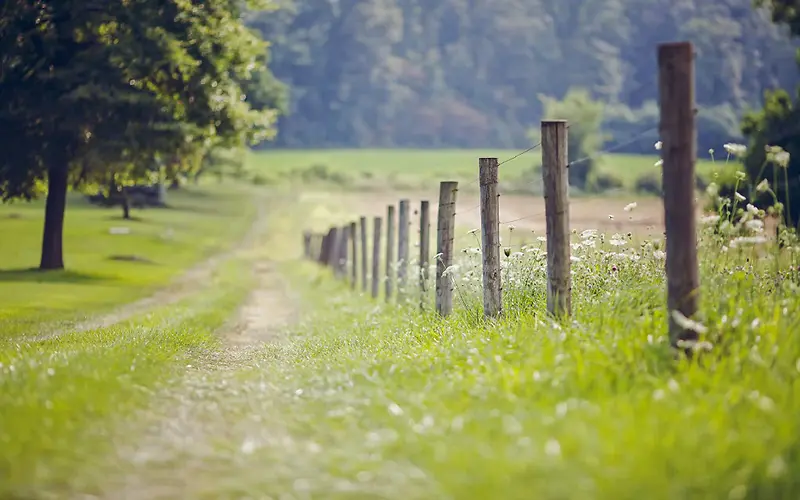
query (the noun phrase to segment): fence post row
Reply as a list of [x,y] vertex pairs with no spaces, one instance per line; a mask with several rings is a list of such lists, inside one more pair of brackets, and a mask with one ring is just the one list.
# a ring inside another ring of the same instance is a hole
[[694,100],[694,64],[693,45],[688,42],[659,44],[657,51],[659,74],[660,136],[662,144],[661,154],[663,162],[662,171],[664,209],[665,213],[666,251],[667,303],[669,315],[669,332],[672,345],[677,348],[680,341],[695,341],[699,338],[697,332],[683,327],[673,316],[673,311],[677,311],[687,318],[691,318],[698,312],[699,294],[699,274],[697,250],[694,191],[696,152],[695,109]]
[[498,167],[498,158],[480,158],[479,164],[480,202],[482,243],[483,279],[483,293],[484,315],[488,317],[494,317],[502,314],[500,262],[499,219]]
[[436,272],[435,283],[435,306],[437,313],[444,317],[451,315],[453,308],[453,299],[454,283],[451,277],[444,272],[453,264],[453,258],[455,227],[456,203],[458,183],[453,181],[444,181],[440,183],[438,212],[437,219]]
[[571,313],[571,261],[569,220],[568,173],[568,149],[567,122],[562,120],[541,122],[542,152],[542,170],[545,206],[547,262],[547,309],[550,314],[559,317],[569,317]]
[[394,258],[395,232],[395,206],[390,204],[387,208],[387,243],[386,252],[385,275],[385,297],[387,302],[390,301],[393,291],[393,272]]
[[380,252],[382,229],[382,221],[381,217],[374,217],[373,226],[373,244],[372,267],[372,297],[377,298],[379,294],[379,288],[381,276],[380,267]]

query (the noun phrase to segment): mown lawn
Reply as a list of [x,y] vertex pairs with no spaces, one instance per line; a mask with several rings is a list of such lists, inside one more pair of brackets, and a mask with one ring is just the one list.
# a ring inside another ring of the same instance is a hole
[[123,221],[120,208],[106,209],[90,205],[79,195],[70,196],[67,208],[64,237],[65,271],[43,273],[37,270],[43,227],[43,202],[0,205],[0,296],[0,336],[12,336],[38,323],[82,316],[142,297],[204,258],[221,251],[238,241],[252,222],[255,211],[251,195],[238,187],[213,185],[206,187],[190,187],[168,194],[169,209],[133,210],[134,220]]

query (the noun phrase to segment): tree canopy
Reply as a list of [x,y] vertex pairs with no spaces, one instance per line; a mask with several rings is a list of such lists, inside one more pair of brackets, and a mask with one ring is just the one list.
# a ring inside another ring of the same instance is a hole
[[[61,237],[67,186],[107,177],[110,170],[129,179],[146,176],[155,156],[182,157],[217,146],[232,146],[273,137],[277,112],[269,105],[281,102],[266,66],[267,44],[242,22],[243,9],[266,9],[266,1],[206,0],[147,0],[112,2],[77,0],[14,0],[3,3],[0,11],[0,196],[4,200],[35,197],[47,181],[47,200],[41,268],[63,268]],[[257,104],[252,108],[243,88],[249,85],[256,95]]]
[[[569,89],[584,88],[593,98],[606,103],[604,128],[616,142],[624,142],[636,131],[657,125],[657,74],[655,48],[660,41],[691,40],[697,49],[697,98],[702,110],[699,120],[700,151],[720,147],[723,140],[741,140],[739,121],[746,110],[760,107],[765,89],[793,87],[798,81],[794,44],[784,26],[774,24],[767,8],[754,8],[751,0],[387,0],[359,1],[278,0],[279,11],[250,16],[247,22],[272,43],[271,71],[291,88],[289,113],[281,118],[275,147],[376,146],[423,147],[527,147],[527,129],[537,125],[546,110],[539,94],[562,100]],[[633,144],[629,151],[651,152],[655,136]]]

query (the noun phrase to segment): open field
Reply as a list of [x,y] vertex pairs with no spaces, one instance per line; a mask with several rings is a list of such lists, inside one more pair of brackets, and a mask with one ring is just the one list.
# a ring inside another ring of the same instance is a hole
[[[629,195],[575,198],[571,204],[572,228],[636,234],[634,241],[617,242],[576,234],[573,287],[574,321],[558,324],[544,316],[546,271],[539,237],[544,232],[540,196],[501,195],[502,244],[515,248],[503,265],[505,317],[494,322],[481,319],[479,257],[462,253],[455,271],[456,313],[446,320],[418,310],[416,289],[408,303],[375,302],[313,263],[300,261],[302,231],[384,214],[387,204],[429,199],[435,212],[438,176],[424,186],[352,191],[312,184],[300,189],[208,185],[174,194],[175,210],[134,212],[145,221],[123,224],[114,212],[74,203],[68,211],[67,273],[104,277],[97,280],[23,280],[37,260],[41,207],[2,207],[0,226],[19,231],[19,243],[0,245],[15,279],[1,282],[5,310],[0,341],[0,498],[217,499],[238,498],[579,499],[793,498],[800,489],[800,340],[790,332],[800,331],[800,287],[796,242],[780,251],[769,243],[732,247],[733,236],[701,229],[702,338],[712,346],[696,363],[674,361],[666,342],[665,290],[660,199]],[[459,192],[457,246],[477,246],[478,198],[467,189]],[[147,258],[161,265],[132,262],[109,261],[107,256],[125,252]],[[43,304],[53,304],[42,323],[31,315]],[[78,315],[87,321],[56,326],[48,322]],[[130,226],[130,235],[109,234],[110,227]],[[213,254],[200,275],[191,267]],[[37,293],[33,307],[20,297]],[[168,227],[174,229],[173,241],[162,238]],[[628,213],[622,208],[634,200],[639,205]],[[419,221],[412,215],[412,241]],[[179,294],[167,283],[182,283]]]
[[133,210],[133,220],[123,221],[120,208],[102,209],[90,205],[79,195],[71,196],[67,209],[64,235],[66,271],[43,274],[34,268],[38,266],[43,224],[43,202],[0,205],[0,232],[6,236],[0,242],[0,329],[5,337],[32,331],[35,324],[49,321],[74,320],[109,307],[135,300],[162,286],[193,265],[230,247],[252,222],[254,215],[252,195],[230,187],[216,187],[169,193],[170,209]]
[[[253,152],[249,154],[248,169],[267,183],[324,184],[346,188],[373,189],[390,187],[394,189],[418,189],[436,185],[443,180],[454,180],[463,183],[472,183],[477,178],[477,163],[479,157],[498,157],[501,162],[515,156],[522,151],[515,150],[389,150],[282,150]],[[658,167],[654,167],[658,155],[649,156],[618,154],[604,154],[597,157],[598,168],[600,172],[612,173],[623,181],[626,190],[632,190],[636,179],[647,172],[659,173]],[[507,189],[524,189],[519,184],[520,180],[532,184],[540,180],[531,174],[531,168],[541,163],[541,152],[538,148],[502,165],[500,179]],[[700,160],[697,166],[698,173],[705,178],[711,178],[713,172],[725,170],[725,160],[715,162]]]

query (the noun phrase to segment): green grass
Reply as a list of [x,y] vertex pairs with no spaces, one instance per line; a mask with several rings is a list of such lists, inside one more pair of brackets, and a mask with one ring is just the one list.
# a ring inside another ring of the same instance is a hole
[[493,323],[480,318],[478,258],[462,260],[456,278],[458,313],[445,321],[404,306],[382,306],[351,292],[312,265],[295,265],[290,271],[307,302],[318,306],[318,313],[298,327],[293,341],[269,346],[259,367],[243,371],[237,384],[248,400],[224,399],[223,416],[233,420],[255,412],[269,419],[261,446],[244,461],[232,458],[218,476],[235,480],[215,483],[217,497],[285,494],[300,488],[304,495],[332,498],[587,499],[792,498],[800,489],[800,336],[799,275],[784,264],[777,280],[774,248],[719,250],[729,241],[705,231],[702,244],[702,323],[709,329],[703,338],[714,346],[695,363],[673,361],[666,339],[664,263],[654,242],[643,246],[584,243],[575,253],[581,260],[574,264],[574,321],[559,325],[545,317],[545,262],[538,245],[511,259],[504,273],[505,318]]
[[[90,205],[77,195],[70,197],[67,208],[64,237],[65,271],[43,273],[35,269],[38,265],[43,223],[43,202],[0,205],[0,234],[4,235],[0,244],[0,331],[4,337],[13,336],[43,321],[62,320],[94,312],[137,299],[164,285],[181,272],[202,259],[227,248],[239,240],[254,218],[254,206],[251,195],[242,193],[241,188],[211,186],[207,187],[192,187],[169,193],[170,209],[133,210],[134,220],[122,221],[120,208],[104,209]],[[113,228],[126,228],[129,234],[112,234]]]
[[[132,416],[135,410],[148,404],[153,393],[185,371],[187,364],[199,362],[220,343],[213,334],[240,302],[253,283],[242,261],[230,261],[223,265],[204,288],[175,306],[156,309],[146,317],[104,329],[66,335],[42,342],[0,345],[0,498],[40,498],[45,491],[61,495],[73,488],[84,493],[99,479],[91,474],[114,449],[115,442],[110,441],[110,429]],[[76,472],[83,472],[95,482],[85,484],[75,478]]]
[[[316,183],[363,189],[386,187],[414,189],[436,185],[443,180],[470,182],[476,179],[478,157],[496,157],[503,161],[521,153],[517,150],[427,150],[377,149],[373,150],[275,150],[249,153],[247,162],[249,170],[263,183],[283,183],[290,182],[306,185]],[[658,156],[618,154],[606,154],[598,157],[599,172],[611,173],[620,178],[628,189],[632,189],[637,178],[648,172],[660,173],[654,165]],[[541,163],[541,151],[536,149],[501,166],[501,181],[513,184],[527,175],[532,167]],[[697,165],[698,172],[705,177],[724,167],[723,163],[700,160]]]

